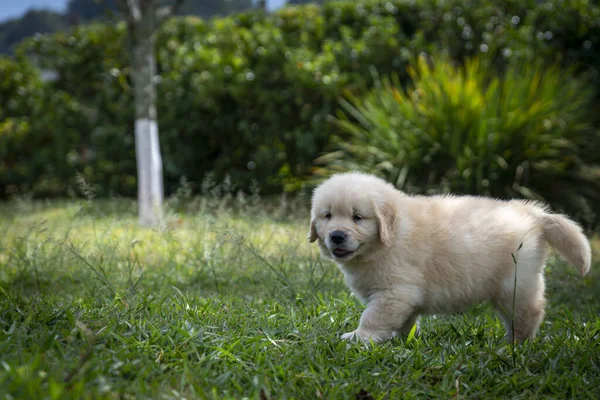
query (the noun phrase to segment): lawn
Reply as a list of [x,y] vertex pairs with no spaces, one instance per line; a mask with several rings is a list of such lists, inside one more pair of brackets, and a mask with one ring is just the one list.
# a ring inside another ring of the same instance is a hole
[[2,399],[85,398],[222,399],[443,398],[597,398],[600,388],[600,263],[596,262],[588,276],[581,278],[565,263],[552,257],[547,268],[549,307],[538,338],[513,349],[503,342],[504,330],[489,306],[483,304],[464,314],[424,318],[419,337],[402,337],[382,345],[347,344],[339,339],[340,334],[355,329],[362,307],[345,287],[340,272],[307,241],[307,198],[278,204],[253,198],[206,199],[170,202],[166,228],[161,231],[142,230],[136,227],[135,204],[127,200],[58,202],[54,203],[17,202],[0,205],[0,394]]

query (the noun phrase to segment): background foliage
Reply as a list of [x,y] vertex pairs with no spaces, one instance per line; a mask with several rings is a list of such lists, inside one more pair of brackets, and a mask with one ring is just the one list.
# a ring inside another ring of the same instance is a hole
[[[552,0],[545,1],[447,0],[392,1],[364,0],[287,7],[271,15],[253,11],[207,21],[193,17],[171,19],[159,34],[158,56],[161,79],[159,85],[159,121],[167,191],[174,191],[184,175],[195,189],[209,172],[217,181],[229,176],[236,186],[246,189],[259,184],[264,192],[296,191],[316,172],[323,172],[313,160],[338,148],[339,139],[347,138],[347,131],[330,122],[330,116],[340,112],[340,97],[348,93],[359,99],[374,86],[373,71],[384,77],[394,74],[399,91],[412,80],[407,68],[423,52],[459,65],[474,58],[487,72],[485,79],[511,75],[501,84],[516,85],[529,73],[518,66],[536,64],[539,72],[551,67],[552,75],[578,80],[569,98],[588,105],[589,114],[577,106],[561,109],[561,118],[587,142],[571,154],[579,167],[594,168],[597,161],[578,151],[597,148],[598,93],[589,91],[598,85],[599,69],[600,8],[596,2]],[[33,38],[20,45],[13,59],[2,59],[0,150],[12,156],[0,159],[0,194],[5,197],[27,192],[37,196],[68,195],[79,173],[94,186],[99,195],[135,195],[132,97],[126,31],[122,24],[95,23],[76,27],[68,32]],[[497,185],[490,174],[486,190],[459,180],[446,187],[459,191],[525,195],[504,190],[513,186],[505,178]],[[555,98],[561,89],[550,83],[539,93],[541,103],[565,104]],[[523,126],[509,133],[510,146],[529,146]],[[51,68],[59,73],[56,82],[41,82],[37,67]],[[454,109],[427,102],[433,113],[449,120]],[[569,160],[557,173],[567,182],[573,164]],[[428,190],[433,182],[413,181],[414,191]],[[455,140],[464,133],[449,129],[448,134]],[[29,77],[25,80],[10,72],[16,70]],[[26,150],[17,153],[19,143],[27,143]],[[489,118],[491,110],[478,110]],[[400,137],[406,133],[401,130],[392,132]],[[585,89],[578,100],[577,88]],[[545,179],[554,180],[554,171]]]

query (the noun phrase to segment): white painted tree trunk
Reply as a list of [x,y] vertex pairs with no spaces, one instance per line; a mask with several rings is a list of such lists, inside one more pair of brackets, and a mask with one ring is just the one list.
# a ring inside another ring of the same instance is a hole
[[147,227],[160,227],[162,223],[163,187],[162,162],[160,151],[157,120],[141,118],[136,120],[135,125],[136,158],[137,164],[139,221],[141,225]]
[[184,0],[176,0],[171,5],[161,6],[161,0],[118,0],[117,4],[126,13],[133,50],[132,80],[134,88],[135,114],[135,135],[138,182],[138,193],[139,221],[142,226],[149,227],[163,227],[163,177],[157,120],[155,79],[157,72],[155,53],[156,33],[161,23],[175,12]]
[[135,124],[136,159],[137,160],[139,221],[143,227],[161,227],[163,220],[163,185],[162,162],[160,150],[156,106],[156,96],[155,78],[157,69],[155,55],[155,38],[158,25],[155,0],[128,0],[133,24],[133,69],[132,78],[134,85],[136,119]]

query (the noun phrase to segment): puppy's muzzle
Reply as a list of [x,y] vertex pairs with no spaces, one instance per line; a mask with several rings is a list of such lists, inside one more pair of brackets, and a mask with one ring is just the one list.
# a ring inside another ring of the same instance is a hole
[[333,243],[337,244],[341,244],[346,241],[346,237],[347,238],[345,233],[339,230],[337,230],[330,233],[330,238]]

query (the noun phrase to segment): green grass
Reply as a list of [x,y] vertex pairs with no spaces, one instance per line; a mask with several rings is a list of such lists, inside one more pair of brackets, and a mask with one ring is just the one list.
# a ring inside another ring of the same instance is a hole
[[264,209],[259,199],[231,199],[228,203],[210,200],[192,202],[189,206],[173,203],[181,212],[169,212],[167,230],[159,232],[137,229],[134,204],[128,201],[3,204],[0,213],[0,398],[42,399],[95,398],[211,399],[332,398],[596,398],[600,390],[600,265],[594,265],[590,274],[582,279],[564,263],[552,258],[547,270],[549,299],[548,314],[537,339],[516,348],[516,358],[503,340],[504,330],[490,308],[483,304],[464,314],[424,318],[420,337],[402,337],[382,345],[346,344],[338,335],[356,328],[362,307],[347,291],[340,273],[331,262],[320,258],[314,245],[307,243],[307,201]]

